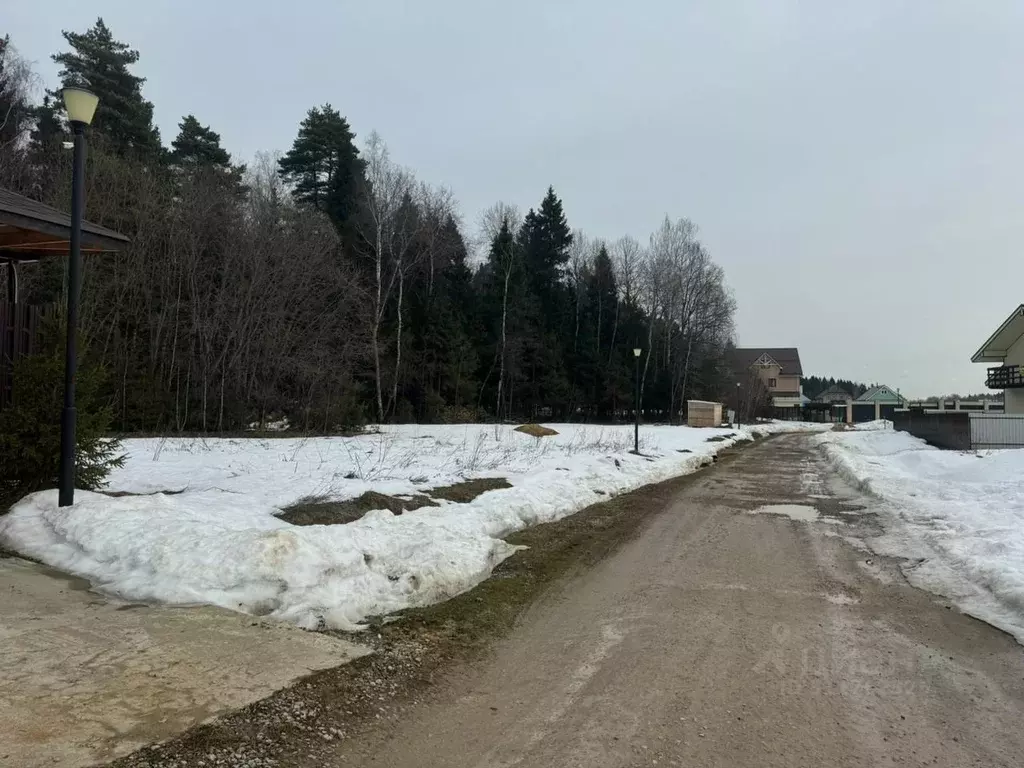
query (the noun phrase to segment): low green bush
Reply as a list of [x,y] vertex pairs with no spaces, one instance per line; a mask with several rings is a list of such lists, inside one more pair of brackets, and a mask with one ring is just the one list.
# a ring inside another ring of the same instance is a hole
[[[42,330],[42,352],[20,358],[14,365],[12,403],[0,411],[0,514],[5,513],[10,505],[25,495],[42,489],[56,487],[58,482],[64,371],[64,344],[55,324]],[[80,365],[76,381],[77,426],[76,431],[76,488],[94,490],[103,487],[109,472],[124,463],[120,442],[107,436],[113,413],[101,398],[104,370],[96,365]]]

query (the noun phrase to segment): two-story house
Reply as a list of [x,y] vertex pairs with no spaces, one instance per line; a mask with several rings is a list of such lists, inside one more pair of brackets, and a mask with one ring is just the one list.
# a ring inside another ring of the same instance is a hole
[[802,388],[801,384],[802,368],[797,348],[736,348],[732,350],[731,367],[734,375],[740,382],[749,375],[756,375],[764,384],[772,398],[772,404],[779,418],[798,418],[800,413]]
[[995,367],[987,368],[986,387],[1003,390],[1004,402],[1004,412],[1008,414],[1024,414],[1024,305],[1019,305],[970,359],[975,363],[1000,363]]

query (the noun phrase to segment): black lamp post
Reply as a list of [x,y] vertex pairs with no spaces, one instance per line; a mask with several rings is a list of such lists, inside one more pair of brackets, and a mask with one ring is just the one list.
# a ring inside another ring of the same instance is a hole
[[736,385],[737,389],[736,402],[736,427],[739,428],[741,421],[740,415],[741,403],[741,382],[737,382]]
[[76,430],[75,381],[77,362],[76,342],[82,271],[81,258],[81,231],[84,203],[85,150],[85,127],[91,123],[99,98],[86,89],[70,87],[62,90],[65,107],[74,136],[71,225],[68,271],[66,359],[65,367],[64,401],[61,419],[61,431],[59,485],[59,506],[71,506],[74,501]]
[[640,403],[640,374],[639,363],[642,351],[640,348],[634,348],[633,352],[635,359],[635,414],[634,447],[634,453],[639,454],[639,425]]

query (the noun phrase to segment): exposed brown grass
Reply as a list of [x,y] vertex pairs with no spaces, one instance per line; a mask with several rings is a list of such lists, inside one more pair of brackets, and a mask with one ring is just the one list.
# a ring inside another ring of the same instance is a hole
[[287,522],[297,525],[324,525],[349,523],[359,519],[368,511],[378,509],[387,509],[396,515],[426,506],[438,506],[436,502],[424,495],[416,495],[406,498],[391,496],[374,491],[368,491],[358,497],[342,501],[330,501],[316,497],[306,498],[287,508],[279,517]]
[[342,501],[332,501],[324,497],[308,497],[285,509],[279,518],[295,525],[328,525],[354,522],[371,510],[386,509],[397,515],[420,508],[439,506],[435,500],[440,499],[460,503],[469,503],[486,491],[513,487],[505,478],[479,478],[432,489],[423,494],[418,494],[406,497],[388,495],[374,491],[368,491],[355,498]]
[[426,493],[434,499],[442,499],[454,502],[465,503],[471,502],[483,493],[488,491],[509,488],[513,486],[504,478],[481,478],[465,481],[446,486],[435,488]]

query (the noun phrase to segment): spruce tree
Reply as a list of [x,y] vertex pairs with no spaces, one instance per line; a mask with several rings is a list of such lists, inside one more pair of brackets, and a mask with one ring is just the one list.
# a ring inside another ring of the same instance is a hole
[[[132,74],[128,67],[138,62],[140,52],[115,39],[100,17],[94,26],[83,33],[63,31],[63,36],[73,50],[53,55],[52,59],[62,66],[59,76],[63,86],[75,86],[87,88],[97,94],[99,102],[92,124],[92,132],[106,137],[114,149],[121,154],[134,153],[153,156],[159,155],[162,150],[158,128],[153,125],[153,104],[143,98],[141,88],[146,79]],[[59,94],[51,92],[51,96],[59,103]]]
[[522,371],[526,380],[520,390],[528,418],[553,418],[559,407],[567,404],[570,387],[565,365],[567,330],[567,321],[572,313],[572,295],[564,280],[564,267],[568,259],[572,236],[560,201],[550,186],[539,208],[528,212],[518,238],[523,257],[523,266],[528,278],[528,298],[526,302],[526,326],[522,341]]
[[292,193],[295,200],[325,212],[339,231],[343,232],[358,208],[359,191],[363,178],[363,162],[354,143],[354,136],[347,121],[328,103],[321,107],[310,109],[302,123],[292,147],[279,163],[279,173],[284,180],[293,185]]
[[539,209],[528,213],[523,228],[525,266],[530,275],[532,292],[545,304],[556,299],[562,285],[565,265],[569,257],[569,247],[572,242],[572,234],[564,214],[562,203],[550,186]]

